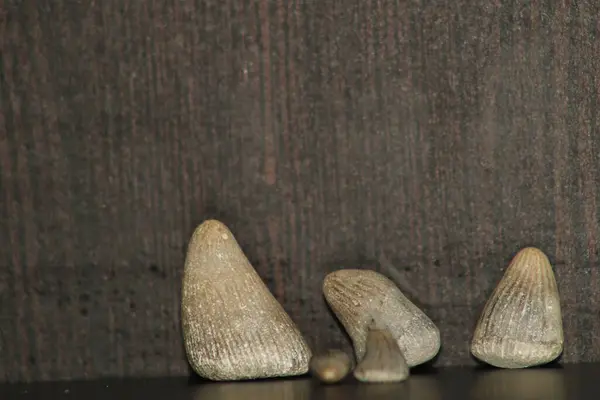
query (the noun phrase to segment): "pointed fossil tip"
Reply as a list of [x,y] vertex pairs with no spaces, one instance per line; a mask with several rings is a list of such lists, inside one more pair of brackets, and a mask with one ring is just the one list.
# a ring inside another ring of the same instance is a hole
[[222,222],[218,220],[214,219],[205,220],[197,226],[194,232],[195,234],[200,233],[215,232],[230,233],[229,228]]
[[207,219],[201,223],[195,228],[188,244],[188,253],[194,252],[196,247],[201,246],[211,245],[228,241],[230,239],[234,240],[229,244],[237,244],[235,237],[229,228],[221,221],[214,219]]
[[525,246],[527,247],[523,247],[519,252],[528,252],[533,253],[544,254],[544,252],[540,249],[536,247],[532,246]]
[[541,249],[534,247],[525,247],[518,251],[515,257],[526,257],[530,258],[539,262],[545,262],[549,263],[549,260],[547,256]]
[[[509,275],[514,273],[518,270],[529,269],[533,268],[542,274],[544,270],[551,274],[552,268],[551,264],[545,253],[540,249],[533,247],[525,247],[517,252],[510,262],[506,271]],[[537,279],[537,273],[530,276],[530,279]]]
[[405,358],[395,339],[387,329],[369,329],[367,338],[366,351],[364,356],[354,371],[354,375],[356,379],[362,382],[378,383],[391,382],[400,382],[406,380],[409,375],[409,367]]

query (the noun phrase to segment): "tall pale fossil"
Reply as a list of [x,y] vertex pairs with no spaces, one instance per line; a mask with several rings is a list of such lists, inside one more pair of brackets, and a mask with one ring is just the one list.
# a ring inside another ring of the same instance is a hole
[[191,366],[198,375],[211,380],[238,380],[299,375],[308,372],[311,351],[294,323],[270,292],[244,254],[233,235],[225,225],[215,220],[208,220],[197,227],[189,243],[184,270],[181,311],[183,335],[186,354]]
[[562,351],[564,341],[559,293],[551,265],[546,255],[539,249],[529,247],[523,249],[514,257],[485,306],[476,327],[471,345],[471,353],[481,361],[500,368],[522,368],[549,363],[557,358]]
[[400,349],[409,367],[421,364],[431,359],[438,353],[441,344],[439,330],[427,315],[411,302],[390,279],[374,271],[369,270],[347,269],[333,272],[326,276],[323,285],[323,292],[326,300],[335,314],[346,330],[352,340],[357,360],[361,361],[365,354],[368,331],[370,326],[376,326],[381,329],[387,329],[397,342]]

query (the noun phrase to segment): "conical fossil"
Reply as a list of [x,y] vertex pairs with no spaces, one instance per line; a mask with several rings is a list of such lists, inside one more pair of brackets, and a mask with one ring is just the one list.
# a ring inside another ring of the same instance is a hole
[[559,294],[550,262],[542,251],[530,247],[522,250],[513,258],[503,277],[487,302],[477,324],[471,344],[471,352],[478,359],[491,365],[502,368],[523,368],[548,363],[557,358],[563,350],[563,332]]
[[218,221],[208,220],[201,224],[195,231],[190,241],[185,262],[182,293],[182,326],[186,354],[191,366],[198,375],[211,380],[238,380],[299,375],[307,372],[311,355],[310,349],[296,326],[265,285],[244,254],[233,235],[225,225]]
[[347,376],[352,367],[352,361],[349,355],[339,350],[329,350],[323,354],[317,355],[311,359],[310,366],[311,374],[324,383],[335,383],[340,381]]
[[392,281],[377,272],[369,270],[347,269],[333,272],[326,276],[323,285],[324,295],[328,303],[346,330],[352,340],[357,360],[361,361],[366,351],[367,334],[370,326],[376,326],[381,329],[388,329],[390,334],[395,338],[401,351],[404,356],[409,367],[421,364],[431,359],[438,353],[441,344],[439,331],[430,318],[408,299]]
[[366,345],[366,351],[364,356],[354,371],[355,378],[363,382],[381,383],[386,382],[398,382],[406,380],[409,375],[409,368],[396,340],[387,329],[382,329],[370,328],[368,331]]

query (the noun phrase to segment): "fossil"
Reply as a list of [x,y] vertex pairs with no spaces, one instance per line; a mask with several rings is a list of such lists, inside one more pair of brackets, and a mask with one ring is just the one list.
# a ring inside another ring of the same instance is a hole
[[478,359],[488,364],[502,368],[524,368],[548,363],[557,358],[562,351],[564,341],[559,293],[551,265],[546,255],[539,249],[528,247],[518,252],[510,263],[502,278],[486,303],[476,326],[471,345],[471,352]]
[[340,381],[348,375],[352,367],[352,361],[349,355],[339,350],[328,350],[327,352],[315,356],[311,359],[310,366],[311,374],[316,377],[321,381],[325,383],[335,383]]
[[275,299],[248,260],[230,230],[221,221],[207,220],[197,227],[189,243],[185,263],[182,287],[181,314],[185,351],[191,367],[199,376],[212,380],[239,380],[300,375],[308,372],[311,351],[299,330],[280,304]]
[[365,355],[355,369],[354,374],[355,378],[363,382],[398,382],[406,380],[409,375],[409,368],[396,340],[387,329],[369,328],[367,336]]
[[323,292],[327,302],[348,333],[353,343],[357,361],[361,361],[366,351],[367,334],[370,327],[375,326],[380,329],[387,329],[397,342],[409,368],[426,362],[433,358],[439,351],[441,343],[439,330],[427,315],[409,300],[391,280],[381,274],[370,270],[346,269],[333,272],[326,276],[323,285]]

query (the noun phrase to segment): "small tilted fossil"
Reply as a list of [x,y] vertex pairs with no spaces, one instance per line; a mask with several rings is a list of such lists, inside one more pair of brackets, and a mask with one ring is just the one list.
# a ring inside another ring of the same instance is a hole
[[225,225],[215,220],[208,220],[197,227],[189,243],[184,269],[181,311],[183,335],[186,354],[191,366],[198,375],[211,380],[238,380],[299,375],[308,371],[311,352],[306,342],[293,322],[265,285],[244,254],[233,235]]
[[349,355],[342,351],[338,350],[330,350],[324,353],[315,356],[311,359],[310,366],[311,374],[324,383],[335,383],[340,381],[348,375],[352,367],[352,361]]
[[369,270],[347,269],[333,272],[326,276],[323,285],[323,292],[326,300],[346,330],[352,340],[357,360],[361,361],[366,351],[367,335],[370,327],[375,326],[381,329],[387,329],[395,340],[409,367],[415,366],[427,362],[437,354],[440,348],[440,334],[438,329],[428,316],[409,300],[392,281],[377,272]]
[[546,255],[539,249],[528,247],[520,251],[513,259],[485,306],[476,327],[471,345],[471,352],[476,358],[491,365],[502,368],[523,368],[551,362],[559,356],[563,348],[563,332],[559,294],[552,268]]
[[380,383],[387,382],[398,382],[406,380],[409,375],[409,368],[397,342],[387,329],[369,328],[367,336],[365,355],[357,366],[354,371],[354,375],[357,380],[364,382]]

